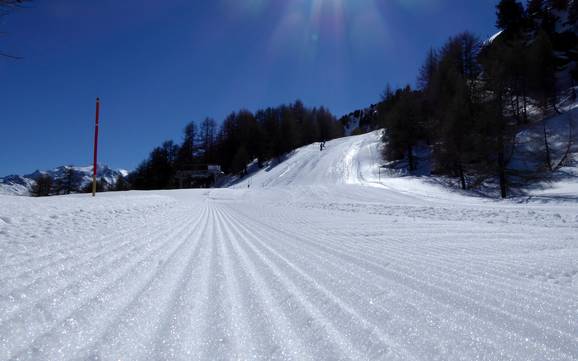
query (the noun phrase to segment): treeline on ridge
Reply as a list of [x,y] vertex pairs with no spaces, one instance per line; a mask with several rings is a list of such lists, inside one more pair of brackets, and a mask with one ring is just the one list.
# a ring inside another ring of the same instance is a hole
[[192,169],[199,165],[215,164],[221,166],[224,173],[244,175],[248,164],[255,160],[260,168],[268,161],[280,157],[299,147],[316,142],[322,142],[343,136],[343,128],[330,111],[322,107],[316,108],[306,108],[300,100],[292,104],[259,110],[253,113],[245,109],[232,113],[219,126],[215,120],[208,118],[199,123],[191,122],[185,128],[182,142],[167,141],[152,151],[147,159],[138,166],[136,170],[129,175],[129,181],[133,189],[141,190],[168,189],[176,188],[178,184],[175,178],[177,171]]

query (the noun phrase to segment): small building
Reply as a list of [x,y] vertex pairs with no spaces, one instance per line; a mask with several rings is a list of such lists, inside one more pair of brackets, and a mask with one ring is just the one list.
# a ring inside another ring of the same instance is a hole
[[208,188],[215,184],[218,179],[224,175],[220,165],[193,165],[191,166],[177,171],[175,177],[178,183],[179,189],[196,188]]

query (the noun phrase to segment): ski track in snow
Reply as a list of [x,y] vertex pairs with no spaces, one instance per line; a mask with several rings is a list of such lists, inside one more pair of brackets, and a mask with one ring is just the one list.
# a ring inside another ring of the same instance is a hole
[[282,164],[255,174],[248,189],[246,180],[229,189],[103,194],[93,200],[83,195],[37,199],[0,196],[0,360],[578,360],[578,208],[575,203],[559,202],[519,204],[464,197],[414,179],[378,178],[378,133],[331,141],[323,153],[316,144],[298,150]]

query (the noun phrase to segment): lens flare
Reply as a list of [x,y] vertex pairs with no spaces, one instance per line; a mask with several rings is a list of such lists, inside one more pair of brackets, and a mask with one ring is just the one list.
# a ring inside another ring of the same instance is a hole
[[359,64],[363,63],[363,59],[388,52],[393,38],[387,26],[386,13],[392,7],[402,7],[396,2],[403,2],[410,7],[421,1],[438,1],[435,0],[264,0],[220,0],[227,8],[227,13],[234,12],[236,17],[246,17],[260,26],[270,35],[264,56],[260,56],[261,71],[266,72],[281,65],[303,74],[321,72],[332,73],[331,79],[336,81],[355,76],[346,72],[352,63]]
[[[314,60],[318,49],[323,47],[335,52],[336,58],[348,57],[347,51],[353,49],[357,51],[365,45],[369,47],[381,46],[386,47],[388,40],[386,23],[383,16],[384,6],[379,6],[380,0],[294,0],[288,1],[283,15],[276,28],[272,33],[270,48],[273,55],[277,50],[298,47],[300,55],[306,54],[307,59]],[[396,0],[400,1],[422,1],[426,0]],[[294,48],[292,53],[296,53]]]

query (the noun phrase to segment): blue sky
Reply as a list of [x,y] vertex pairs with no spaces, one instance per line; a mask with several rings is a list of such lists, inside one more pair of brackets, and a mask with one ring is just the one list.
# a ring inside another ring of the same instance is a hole
[[95,97],[102,98],[102,117],[100,162],[116,167],[133,169],[153,147],[168,139],[180,140],[182,127],[188,122],[210,116],[220,121],[230,112],[243,108],[254,110],[300,99],[308,106],[326,106],[339,116],[377,101],[387,82],[395,86],[415,83],[417,71],[429,47],[442,45],[448,37],[466,29],[486,38],[495,32],[495,0],[165,0],[36,0],[30,8],[5,17],[0,25],[0,31],[9,32],[0,38],[0,50],[23,57],[21,61],[0,58],[0,175],[29,172],[65,164],[86,165],[91,163]]

